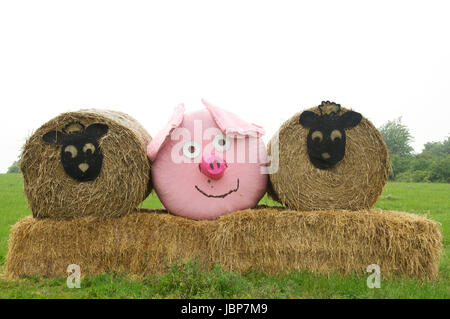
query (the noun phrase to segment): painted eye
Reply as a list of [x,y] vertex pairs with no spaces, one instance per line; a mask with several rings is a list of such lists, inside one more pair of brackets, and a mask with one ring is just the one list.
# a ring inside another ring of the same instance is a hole
[[65,147],[64,152],[69,153],[70,153],[72,158],[75,158],[77,156],[78,152],[77,148],[73,145],[69,145]]
[[335,141],[337,139],[341,139],[342,137],[342,133],[338,130],[334,130],[332,131],[330,136],[332,141]]
[[193,159],[199,155],[201,151],[201,149],[198,143],[194,141],[189,141],[183,144],[183,154],[185,157]]
[[323,135],[322,132],[318,131],[314,131],[311,136],[312,140],[313,140],[315,141],[317,138],[320,143],[323,139]]
[[224,152],[228,150],[229,149],[231,145],[231,141],[230,140],[226,135],[220,134],[215,136],[212,143],[216,151],[220,152]]
[[88,143],[86,144],[85,144],[83,148],[83,152],[85,152],[85,153],[89,150],[92,152],[90,153],[94,153],[95,151],[95,147],[92,143]]

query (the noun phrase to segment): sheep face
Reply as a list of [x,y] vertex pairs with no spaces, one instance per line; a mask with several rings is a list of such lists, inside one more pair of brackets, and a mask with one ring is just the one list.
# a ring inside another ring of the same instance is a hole
[[95,180],[99,175],[101,171],[103,159],[103,155],[98,142],[98,139],[107,133],[108,129],[107,125],[96,123],[91,125],[86,128],[80,123],[70,123],[62,132],[58,131],[50,131],[43,136],[43,139],[46,143],[54,145],[61,145],[61,162],[66,174],[78,182],[86,182]]
[[319,107],[321,114],[319,115],[310,111],[305,111],[300,115],[299,122],[302,126],[309,129],[307,140],[307,147],[309,159],[316,168],[323,169],[329,169],[333,167],[344,158],[345,154],[346,138],[345,129],[351,128],[359,124],[362,118],[361,114],[353,111],[347,112],[340,116],[337,114],[340,110],[340,105],[332,103],[339,110],[326,114],[322,113],[322,106],[330,102],[324,102]]

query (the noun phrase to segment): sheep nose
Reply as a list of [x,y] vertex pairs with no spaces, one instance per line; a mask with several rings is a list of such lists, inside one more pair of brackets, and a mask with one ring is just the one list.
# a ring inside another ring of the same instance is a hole
[[202,173],[212,179],[217,180],[223,177],[224,174],[227,167],[227,164],[225,160],[220,156],[216,154],[210,154],[202,157],[202,162],[199,164],[200,170]]
[[81,163],[83,164],[79,164],[78,166],[80,170],[84,173],[85,172],[89,169],[89,165],[86,163]]
[[325,152],[326,153],[322,153],[321,155],[324,160],[326,160],[330,158],[331,157],[330,154]]

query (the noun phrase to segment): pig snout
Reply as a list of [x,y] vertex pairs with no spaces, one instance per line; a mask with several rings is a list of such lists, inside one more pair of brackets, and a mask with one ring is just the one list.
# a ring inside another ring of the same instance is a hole
[[210,154],[202,157],[202,161],[199,165],[200,170],[203,174],[212,179],[217,180],[223,177],[224,174],[227,167],[226,161],[220,156],[216,154]]

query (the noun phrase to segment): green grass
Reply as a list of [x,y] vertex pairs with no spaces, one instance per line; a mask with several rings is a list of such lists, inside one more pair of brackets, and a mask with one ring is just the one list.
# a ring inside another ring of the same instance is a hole
[[14,224],[20,219],[31,214],[31,210],[28,207],[23,191],[23,183],[21,174],[0,174],[0,263],[4,263],[7,250],[7,243],[9,235],[10,226]]
[[[441,223],[444,240],[444,254],[441,259],[439,282],[423,282],[417,280],[401,278],[382,279],[380,289],[368,289],[366,285],[367,276],[363,275],[340,276],[336,274],[328,276],[302,272],[293,272],[285,275],[273,276],[255,272],[241,273],[222,271],[219,266],[207,271],[193,260],[185,264],[175,263],[165,274],[157,276],[150,274],[143,277],[114,273],[82,278],[81,289],[71,289],[67,288],[65,279],[56,279],[28,277],[13,281],[0,277],[0,298],[450,298],[450,238],[450,184],[430,184],[388,183],[376,206],[383,209],[406,211],[424,215]],[[4,271],[4,264],[10,227],[19,219],[30,214],[24,197],[21,174],[2,174],[0,180],[0,273]],[[161,208],[161,204],[155,196],[150,196],[142,206],[148,208]],[[265,197],[260,204],[270,205],[274,203]]]

